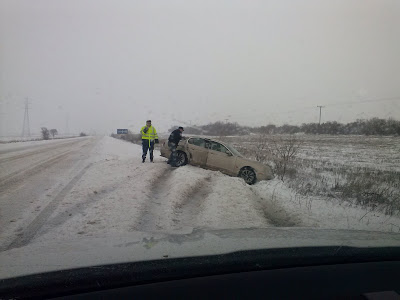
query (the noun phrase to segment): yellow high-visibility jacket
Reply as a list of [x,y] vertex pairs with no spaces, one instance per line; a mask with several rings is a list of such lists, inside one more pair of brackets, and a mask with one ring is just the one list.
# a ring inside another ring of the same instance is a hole
[[142,136],[142,139],[152,141],[159,138],[158,137],[156,130],[153,126],[150,126],[147,131],[148,132],[144,132],[144,129],[148,126],[143,126],[140,132]]

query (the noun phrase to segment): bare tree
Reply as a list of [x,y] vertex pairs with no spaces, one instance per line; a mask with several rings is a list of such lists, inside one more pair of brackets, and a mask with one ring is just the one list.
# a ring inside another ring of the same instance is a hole
[[261,133],[257,139],[257,144],[256,142],[254,152],[255,158],[255,160],[259,162],[267,162],[270,157],[269,152],[269,148],[268,143],[269,145],[269,139],[265,131],[262,135]]
[[49,130],[45,127],[41,127],[41,131],[42,137],[44,140],[48,140],[49,138]]
[[55,135],[59,134],[58,133],[57,129],[52,129],[51,128],[50,133],[54,139]]
[[272,137],[266,145],[267,149],[271,156],[275,164],[275,171],[278,175],[281,180],[284,181],[285,176],[287,172],[288,168],[298,153],[301,148],[302,141],[295,136],[291,135],[288,137]]

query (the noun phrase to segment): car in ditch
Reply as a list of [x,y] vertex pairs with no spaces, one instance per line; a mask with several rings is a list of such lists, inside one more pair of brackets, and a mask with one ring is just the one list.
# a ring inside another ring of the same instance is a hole
[[[237,176],[243,178],[247,184],[253,184],[261,180],[269,180],[273,178],[273,172],[271,167],[256,161],[245,158],[235,148],[228,144],[223,142],[207,138],[199,137],[189,137],[180,141],[177,148],[177,167],[189,164],[212,170],[218,171],[231,176]],[[171,153],[166,140],[160,147],[161,157],[169,158]]]

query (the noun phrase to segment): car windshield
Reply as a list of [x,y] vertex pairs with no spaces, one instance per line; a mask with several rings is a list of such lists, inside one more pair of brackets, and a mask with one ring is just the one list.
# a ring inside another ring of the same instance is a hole
[[332,245],[367,247],[399,246],[400,214],[400,1],[396,0],[282,0],[221,0],[112,1],[108,0],[0,0],[0,279],[55,270],[133,261],[143,261],[227,253],[251,249],[313,247]]

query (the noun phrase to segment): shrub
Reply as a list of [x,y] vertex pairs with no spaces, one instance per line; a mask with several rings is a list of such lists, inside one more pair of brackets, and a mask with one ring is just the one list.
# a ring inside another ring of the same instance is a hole
[[41,130],[41,132],[43,140],[47,140],[49,139],[49,135],[50,135],[49,131],[46,127],[42,127]]

